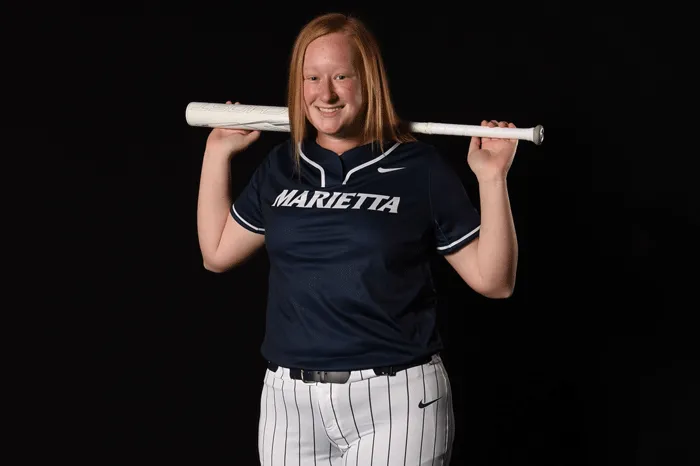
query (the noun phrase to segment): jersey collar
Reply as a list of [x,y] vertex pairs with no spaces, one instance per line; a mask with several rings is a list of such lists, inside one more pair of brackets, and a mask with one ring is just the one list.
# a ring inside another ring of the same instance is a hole
[[399,146],[400,142],[392,141],[384,141],[384,151],[381,150],[378,143],[372,144],[370,143],[353,148],[340,155],[319,145],[313,138],[308,138],[300,144],[301,159],[311,170],[316,172],[318,181],[321,187],[327,187],[346,183],[353,177],[360,176],[363,170],[374,165],[388,155]]

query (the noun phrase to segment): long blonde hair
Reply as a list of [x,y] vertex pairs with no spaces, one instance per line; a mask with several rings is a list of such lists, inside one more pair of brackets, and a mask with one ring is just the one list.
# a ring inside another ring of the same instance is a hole
[[410,142],[415,139],[397,114],[392,102],[385,68],[378,43],[375,37],[360,20],[349,15],[338,13],[329,13],[314,18],[301,29],[295,41],[290,60],[287,93],[287,102],[291,137],[294,149],[294,158],[298,167],[299,162],[299,144],[313,129],[306,117],[303,94],[303,63],[307,46],[314,40],[325,35],[338,32],[346,34],[350,38],[361,58],[361,65],[359,71],[362,87],[364,108],[366,109],[366,117],[364,121],[363,135],[364,141],[378,142],[383,152],[383,142],[388,141]]

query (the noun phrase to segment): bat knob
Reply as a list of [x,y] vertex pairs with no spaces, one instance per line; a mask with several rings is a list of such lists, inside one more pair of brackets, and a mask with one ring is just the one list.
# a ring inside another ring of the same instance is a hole
[[544,129],[542,125],[538,125],[533,128],[533,142],[537,145],[541,145],[544,139]]

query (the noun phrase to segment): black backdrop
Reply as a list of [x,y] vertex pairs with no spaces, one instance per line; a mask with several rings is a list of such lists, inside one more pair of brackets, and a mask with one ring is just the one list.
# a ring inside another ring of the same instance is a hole
[[[696,174],[690,167],[697,152],[693,138],[656,134],[655,128],[684,127],[693,132],[694,120],[680,117],[686,92],[678,29],[661,18],[595,14],[527,6],[514,11],[496,5],[460,10],[395,12],[343,7],[338,10],[357,14],[375,31],[383,49],[396,106],[406,120],[473,124],[491,118],[514,121],[519,127],[545,125],[544,145],[521,142],[508,181],[520,247],[517,288],[510,300],[492,301],[476,296],[442,260],[434,263],[441,293],[440,328],[447,347],[443,355],[452,380],[458,424],[453,465],[697,465],[698,367],[697,333],[692,325],[700,216],[693,197]],[[32,91],[37,102],[79,97],[84,106],[60,125],[46,172],[52,195],[43,201],[53,261],[33,272],[41,290],[52,294],[48,328],[59,342],[38,353],[53,377],[42,397],[65,391],[53,404],[62,417],[47,416],[45,434],[66,434],[61,447],[98,465],[256,464],[258,407],[264,363],[258,352],[264,325],[267,261],[264,251],[242,268],[218,276],[203,269],[196,236],[196,204],[201,159],[208,129],[188,127],[183,114],[189,101],[284,105],[288,56],[296,32],[315,14],[336,9],[201,5],[166,15],[164,9],[146,6],[140,15],[86,11],[61,24],[45,19],[47,66],[41,74],[47,88]],[[420,135],[446,154],[475,199],[478,187],[465,161],[468,138]],[[246,153],[233,160],[233,191],[239,192],[258,162],[285,134],[267,133]],[[56,356],[69,348],[72,360]]]

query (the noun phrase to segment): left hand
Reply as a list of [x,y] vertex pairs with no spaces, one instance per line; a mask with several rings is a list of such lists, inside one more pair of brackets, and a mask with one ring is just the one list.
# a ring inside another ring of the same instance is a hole
[[[476,176],[479,182],[485,181],[504,180],[512,164],[517,147],[518,139],[513,139],[478,137],[472,137],[470,142],[467,160],[470,167]],[[484,119],[480,126],[516,128],[514,124],[503,121],[492,120],[488,122]]]

